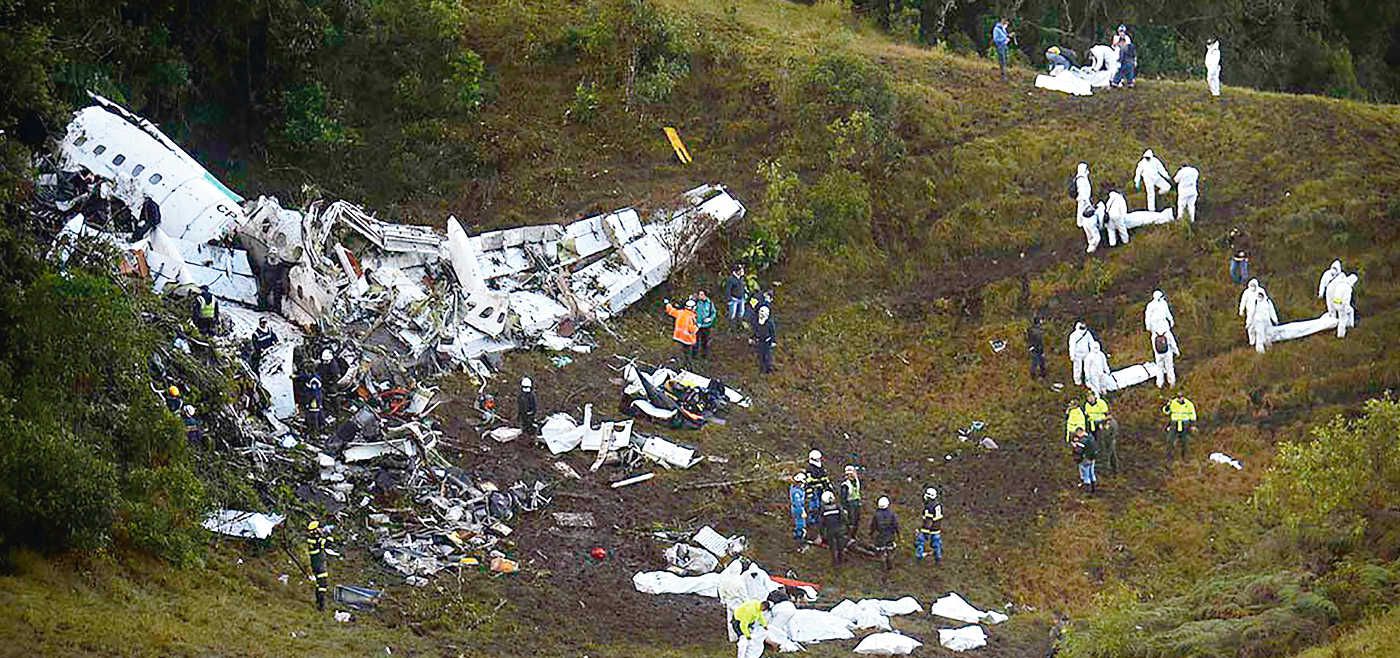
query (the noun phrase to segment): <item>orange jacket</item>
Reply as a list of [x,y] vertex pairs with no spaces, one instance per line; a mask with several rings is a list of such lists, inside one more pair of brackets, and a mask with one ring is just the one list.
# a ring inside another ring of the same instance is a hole
[[665,308],[667,314],[675,318],[673,333],[673,339],[685,345],[694,345],[697,340],[698,325],[696,312],[690,309],[674,307],[668,304]]

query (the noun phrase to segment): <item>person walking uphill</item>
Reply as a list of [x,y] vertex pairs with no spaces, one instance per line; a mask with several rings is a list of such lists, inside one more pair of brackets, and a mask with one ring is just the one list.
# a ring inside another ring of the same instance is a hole
[[1009,45],[1012,35],[1008,30],[1008,21],[1004,18],[1000,18],[995,24],[992,31],[992,41],[997,52],[998,61],[1000,69],[1000,76],[1002,80],[1006,80],[1006,67],[1008,59],[1008,55]]
[[915,543],[915,558],[921,562],[925,556],[925,545],[929,546],[934,556],[935,563],[940,565],[943,552],[941,536],[941,523],[943,516],[937,490],[931,486],[925,490],[924,499],[924,507],[921,526],[916,532]]
[[1030,362],[1030,375],[1034,378],[1044,378],[1046,375],[1044,349],[1044,331],[1041,318],[1037,316],[1026,330],[1026,341]]
[[696,309],[696,302],[692,299],[686,301],[683,308],[674,306],[668,298],[663,301],[665,312],[674,319],[674,324],[672,338],[680,347],[682,358],[687,361],[696,354],[698,329]]
[[705,359],[709,359],[709,348],[712,329],[717,319],[717,310],[705,291],[697,291],[696,308],[695,306],[697,329],[697,345],[700,357]]
[[1177,395],[1162,407],[1162,412],[1170,418],[1166,430],[1168,439],[1167,452],[1168,460],[1173,460],[1175,451],[1183,460],[1187,454],[1189,436],[1197,419],[1197,413],[1194,403],[1187,398],[1183,392],[1178,391]]
[[1098,453],[1096,438],[1082,429],[1077,430],[1071,445],[1078,467],[1080,482],[1092,494],[1096,492],[1096,481],[1095,464]]
[[328,590],[328,576],[326,560],[327,531],[317,520],[313,520],[308,523],[306,540],[312,572],[316,585],[315,599],[318,610],[324,611],[326,594]]

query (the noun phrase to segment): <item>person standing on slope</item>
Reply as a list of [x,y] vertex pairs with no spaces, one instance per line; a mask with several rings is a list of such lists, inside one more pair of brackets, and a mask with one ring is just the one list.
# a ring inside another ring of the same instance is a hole
[[1205,56],[1205,64],[1207,75],[1207,80],[1209,89],[1212,96],[1217,97],[1221,95],[1221,89],[1220,72],[1221,60],[1220,45],[1218,39],[1211,39],[1207,44],[1207,48]]
[[1189,212],[1190,221],[1194,223],[1196,216],[1196,203],[1198,195],[1198,190],[1197,186],[1200,173],[1198,169],[1187,164],[1183,164],[1176,174],[1173,179],[1177,184],[1177,219],[1186,218]]
[[1164,164],[1156,158],[1151,149],[1146,149],[1135,170],[1134,181],[1135,188],[1146,187],[1148,212],[1156,212],[1156,194],[1168,192],[1171,187],[1169,174]]

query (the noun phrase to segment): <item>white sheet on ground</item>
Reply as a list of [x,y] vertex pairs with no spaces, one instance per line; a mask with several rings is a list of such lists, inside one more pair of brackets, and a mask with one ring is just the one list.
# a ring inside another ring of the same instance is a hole
[[1274,326],[1268,329],[1269,342],[1273,343],[1295,339],[1335,329],[1338,321],[1336,317],[1325,312],[1323,315],[1311,320],[1298,321]]
[[1111,372],[1108,390],[1120,390],[1149,381],[1155,380],[1161,368],[1154,362],[1146,362],[1130,366]]
[[1061,70],[1048,75],[1044,74],[1037,75],[1035,82],[1035,87],[1081,96],[1092,96],[1092,86],[1089,80],[1080,77],[1066,70]]
[[846,599],[831,609],[831,613],[849,621],[851,630],[875,629],[887,630],[891,628],[889,618],[880,612],[877,606],[865,605]]
[[1159,211],[1138,210],[1130,212],[1124,215],[1122,222],[1125,227],[1131,230],[1137,228],[1150,225],[1171,223],[1174,219],[1172,208],[1165,208]]
[[1232,467],[1237,470],[1242,470],[1243,466],[1242,463],[1226,454],[1219,452],[1213,452],[1209,454],[1208,459],[1212,462],[1231,466]]
[[271,515],[260,513],[223,509],[211,513],[202,521],[202,526],[210,531],[235,537],[263,539],[267,538],[275,527],[285,520],[285,516],[276,514]]
[[916,649],[922,646],[922,642],[896,632],[884,632],[872,634],[866,637],[855,647],[854,652],[863,655],[909,655]]
[[1001,613],[994,611],[985,612],[975,608],[954,591],[934,602],[930,607],[930,614],[968,623],[978,623],[997,624],[1005,621],[1009,618]]
[[987,638],[985,631],[979,626],[971,625],[955,629],[939,629],[939,642],[946,648],[958,652],[979,648],[985,646]]
[[693,594],[717,599],[717,587],[722,574],[710,573],[697,576],[681,576],[665,571],[653,571],[651,572],[640,572],[634,575],[633,582],[635,589],[640,592],[650,594]]
[[798,609],[791,601],[784,601],[774,606],[770,611],[768,632],[770,641],[775,644],[784,652],[801,650],[800,644],[836,640],[849,639],[854,637],[849,620],[827,611],[811,609]]

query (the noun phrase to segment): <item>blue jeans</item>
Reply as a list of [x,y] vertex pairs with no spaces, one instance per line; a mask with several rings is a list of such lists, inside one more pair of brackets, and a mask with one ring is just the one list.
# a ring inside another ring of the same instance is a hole
[[1136,73],[1135,68],[1135,61],[1122,62],[1118,71],[1115,75],[1112,84],[1117,85],[1123,82],[1131,84],[1135,82]]
[[728,319],[732,322],[742,318],[745,301],[744,297],[735,298],[730,296],[727,303]]
[[806,520],[805,515],[805,510],[800,509],[793,509],[792,513],[794,521],[794,539],[799,542],[803,541],[805,537]]
[[1231,279],[1235,284],[1242,285],[1249,279],[1248,268],[1248,261],[1237,261],[1232,258],[1230,262],[1230,273]]
[[1096,483],[1095,465],[1094,461],[1090,460],[1080,462],[1078,466],[1080,478],[1085,485]]
[[922,560],[925,556],[925,547],[926,543],[931,545],[932,552],[936,560],[941,560],[943,551],[942,550],[941,532],[930,533],[920,529],[916,530],[915,543],[915,555],[917,559]]
[[1008,58],[1008,45],[996,45],[998,60],[1002,77],[1005,77],[1005,71]]

